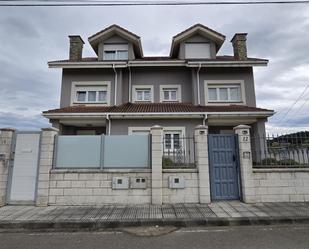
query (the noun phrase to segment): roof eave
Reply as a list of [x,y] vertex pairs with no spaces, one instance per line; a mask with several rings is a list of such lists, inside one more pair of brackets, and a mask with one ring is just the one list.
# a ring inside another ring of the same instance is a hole
[[187,61],[183,60],[175,61],[170,61],[113,61],[105,62],[101,61],[91,62],[48,62],[49,68],[112,68],[113,66],[121,68],[129,67],[150,66],[175,66],[198,67],[240,67],[261,66],[268,66],[268,60],[260,61],[252,61],[248,60],[242,61],[234,61],[236,60],[230,61]]
[[43,116],[50,119],[65,118],[91,117],[106,117],[107,115],[115,117],[124,117],[128,116],[135,117],[160,117],[169,118],[182,117],[184,116],[193,117],[214,116],[222,117],[225,116],[243,116],[266,117],[270,117],[276,112],[272,111],[236,111],[234,112],[140,112],[136,113],[106,112],[99,113],[101,112],[85,113],[82,112],[78,113],[60,113],[56,112],[52,113],[42,113]]

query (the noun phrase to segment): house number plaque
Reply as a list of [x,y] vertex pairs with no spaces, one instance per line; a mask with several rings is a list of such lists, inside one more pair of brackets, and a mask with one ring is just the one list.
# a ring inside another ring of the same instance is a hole
[[249,136],[243,136],[243,140],[242,138],[243,142],[248,142],[249,140]]

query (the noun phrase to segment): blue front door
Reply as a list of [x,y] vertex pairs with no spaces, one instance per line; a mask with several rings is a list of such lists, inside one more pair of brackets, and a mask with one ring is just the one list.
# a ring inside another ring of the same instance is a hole
[[239,180],[238,182],[239,175],[237,141],[237,136],[233,134],[223,134],[225,135],[217,134],[209,134],[208,137],[209,158],[210,180],[211,196],[212,200],[234,200],[240,198],[239,187]]

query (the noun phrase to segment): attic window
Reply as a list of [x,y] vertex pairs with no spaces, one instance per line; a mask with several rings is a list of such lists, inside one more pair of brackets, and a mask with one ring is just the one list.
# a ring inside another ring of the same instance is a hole
[[185,58],[188,59],[207,59],[211,58],[210,51],[210,44],[208,43],[185,43]]
[[103,59],[106,60],[128,60],[128,44],[104,44],[104,50]]

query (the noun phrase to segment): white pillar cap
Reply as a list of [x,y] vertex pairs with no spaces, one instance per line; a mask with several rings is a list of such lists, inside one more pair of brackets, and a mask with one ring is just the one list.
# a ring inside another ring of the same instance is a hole
[[43,128],[40,130],[45,131],[52,131],[59,132],[59,129],[58,129],[54,127],[46,127],[48,128]]
[[151,130],[156,129],[163,129],[163,127],[159,125],[155,125],[150,128]]
[[247,125],[239,125],[233,128],[234,130],[241,129],[250,129],[251,127]]
[[208,126],[204,125],[199,125],[195,127],[195,130],[208,129]]

